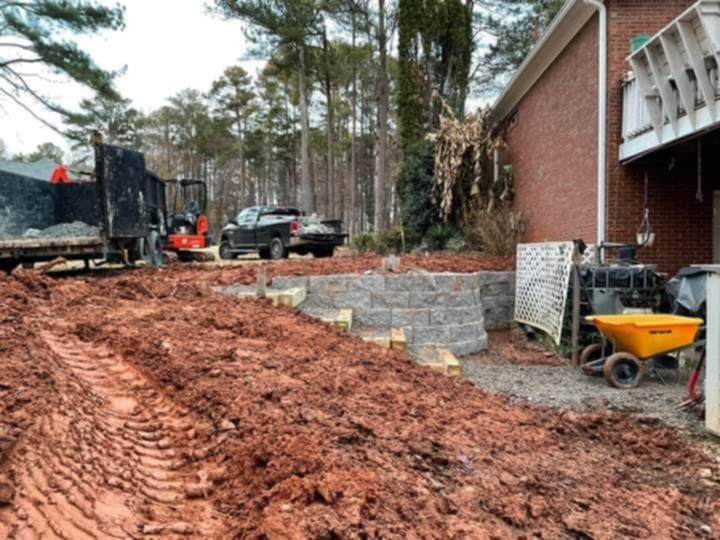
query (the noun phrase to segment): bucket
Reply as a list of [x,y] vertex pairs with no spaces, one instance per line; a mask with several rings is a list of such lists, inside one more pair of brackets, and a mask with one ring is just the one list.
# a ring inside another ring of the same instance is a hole
[[631,53],[634,53],[647,43],[651,38],[651,36],[644,34],[640,34],[635,36],[630,39],[630,45]]

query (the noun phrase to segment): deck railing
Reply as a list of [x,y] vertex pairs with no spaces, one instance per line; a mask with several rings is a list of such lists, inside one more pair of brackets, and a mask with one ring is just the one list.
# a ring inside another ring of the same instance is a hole
[[720,0],[699,0],[628,57],[629,68],[633,69],[622,84],[623,99],[621,160],[632,159],[678,140],[706,130],[720,124],[718,65],[720,61]]

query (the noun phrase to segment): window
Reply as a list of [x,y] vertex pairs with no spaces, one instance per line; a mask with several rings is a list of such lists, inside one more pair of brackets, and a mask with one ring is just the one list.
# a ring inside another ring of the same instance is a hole
[[516,109],[511,114],[508,121],[508,131],[513,129],[519,122],[519,111],[520,110]]
[[247,208],[240,212],[236,220],[238,223],[245,222],[253,222],[257,219],[258,209],[256,208]]

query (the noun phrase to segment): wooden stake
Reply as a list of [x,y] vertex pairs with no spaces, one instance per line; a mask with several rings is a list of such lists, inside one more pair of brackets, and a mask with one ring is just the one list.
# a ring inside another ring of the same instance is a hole
[[266,298],[267,280],[267,270],[263,267],[257,268],[256,277],[256,298]]
[[572,299],[572,331],[571,338],[572,360],[572,366],[579,366],[579,357],[580,353],[579,348],[580,318],[580,278],[578,262],[581,258],[576,245],[574,249],[572,273],[573,292]]

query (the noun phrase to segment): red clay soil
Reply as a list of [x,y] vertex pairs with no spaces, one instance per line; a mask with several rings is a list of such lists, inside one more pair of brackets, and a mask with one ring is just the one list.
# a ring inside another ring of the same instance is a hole
[[557,366],[567,364],[557,353],[548,352],[548,348],[542,341],[529,339],[518,327],[511,330],[501,329],[488,331],[488,343],[492,344],[488,349],[472,356],[472,360],[484,365],[500,365],[507,364],[543,366]]
[[[249,284],[255,282],[257,267],[265,267],[269,279],[275,276],[299,276],[361,273],[369,271],[380,271],[382,264],[382,257],[375,255],[311,259],[293,259],[271,262],[267,261],[249,265],[237,265],[218,267],[210,267],[202,265],[175,264],[172,271],[190,279],[212,280],[216,284],[229,284],[240,283]],[[423,270],[434,272],[447,272],[468,273],[480,271],[514,271],[514,257],[498,257],[440,254],[433,255],[403,255],[400,259],[400,271]],[[191,276],[196,272],[201,272],[200,276]]]
[[1,419],[13,439],[0,466],[5,476],[6,506],[0,506],[0,534],[76,538],[141,535],[256,538],[715,538],[720,534],[720,487],[702,476],[718,475],[717,467],[678,432],[612,413],[578,414],[518,405],[481,391],[467,381],[451,379],[417,365],[401,354],[371,345],[307,317],[266,303],[219,295],[187,278],[203,276],[200,270],[144,270],[100,277],[54,279],[21,271],[0,281],[0,353],[11,369],[0,372],[3,406]]

